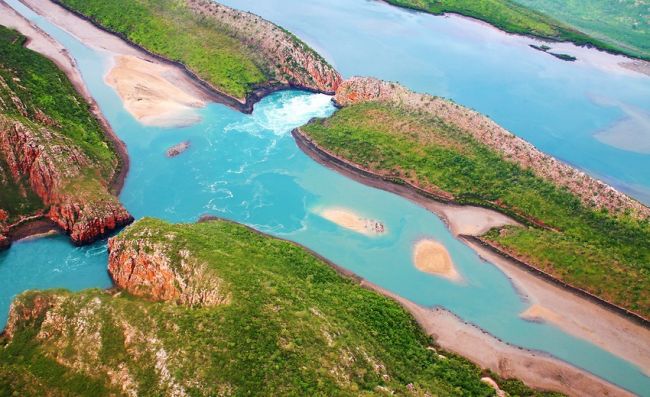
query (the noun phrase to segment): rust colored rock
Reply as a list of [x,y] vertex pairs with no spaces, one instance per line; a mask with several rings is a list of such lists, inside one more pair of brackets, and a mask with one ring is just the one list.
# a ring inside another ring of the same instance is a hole
[[100,177],[87,178],[88,171],[99,173],[98,167],[86,154],[63,135],[47,127],[30,127],[0,114],[0,153],[8,167],[10,176],[24,190],[32,190],[49,209],[48,216],[71,236],[72,241],[76,244],[90,243],[117,228],[131,222],[133,218],[119,202],[117,198],[109,193],[105,181]]
[[37,295],[26,301],[19,298],[11,304],[9,312],[8,321],[5,330],[6,336],[11,339],[20,325],[37,319],[43,315],[47,310],[51,308],[54,303],[50,297],[41,295]]
[[211,306],[221,304],[227,304],[230,300],[230,294],[224,293],[223,281],[210,269],[203,263],[195,259],[189,251],[185,250],[175,252],[164,242],[151,242],[151,235],[144,234],[135,239],[131,239],[122,235],[109,239],[109,260],[108,271],[117,286],[133,295],[142,297],[156,301],[169,301],[188,306]]
[[120,227],[131,223],[134,219],[123,207],[116,199],[109,199],[108,202],[98,203],[81,203],[69,202],[61,204],[51,205],[48,217],[56,223],[63,229],[68,232],[73,243],[79,245],[87,244],[107,235],[114,230]]
[[256,53],[260,55],[260,62],[269,68],[275,80],[280,83],[326,93],[334,93],[342,80],[338,72],[322,57],[290,33],[270,22],[254,14],[233,9],[209,0],[185,0],[191,10],[200,15],[211,19],[228,28],[235,36]]

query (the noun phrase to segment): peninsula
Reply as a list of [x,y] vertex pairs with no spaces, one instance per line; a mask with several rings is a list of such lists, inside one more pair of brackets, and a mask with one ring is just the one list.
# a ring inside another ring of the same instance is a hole
[[0,392],[32,396],[47,394],[100,396],[107,395],[242,395],[260,392],[271,395],[389,395],[393,394],[486,396],[495,394],[493,386],[515,395],[548,396],[556,394],[532,391],[516,380],[505,381],[458,356],[439,349],[399,304],[359,285],[359,281],[339,274],[321,259],[295,244],[266,236],[245,227],[227,221],[211,220],[195,224],[172,225],[158,220],[144,218],[109,240],[109,271],[118,287],[112,291],[89,290],[77,293],[63,291],[27,292],[18,297],[12,306],[7,330],[0,342]]
[[[315,92],[334,93],[341,79],[337,71],[318,54],[291,33],[256,15],[236,10],[209,0],[181,0],[144,1],[118,0],[108,2],[100,0],[55,0],[57,4],[90,21],[98,27],[121,37],[142,52],[138,57],[153,56],[156,61],[181,66],[188,74],[209,91],[211,98],[245,112],[251,112],[253,104],[270,92],[290,88],[297,88]],[[133,62],[132,58],[119,57],[116,64],[125,73],[109,76],[110,81],[116,82],[124,79],[133,68],[123,68],[125,63]],[[137,85],[131,85],[135,88],[122,87],[117,90],[123,98],[136,94]],[[48,12],[56,12],[54,4],[42,5],[30,0],[27,3],[36,8],[46,7]],[[192,98],[185,101],[191,103]]]
[[11,240],[57,227],[67,233],[75,244],[83,244],[91,242],[133,219],[114,195],[121,185],[127,163],[121,143],[114,139],[108,125],[98,118],[88,102],[75,89],[64,73],[50,60],[24,46],[26,38],[17,32],[0,25],[0,246],[8,246]]
[[[646,61],[650,61],[650,48],[647,41],[648,22],[644,15],[644,2],[619,2],[615,4],[606,0],[591,1],[587,3],[548,0],[385,0],[389,4],[438,15],[448,13],[454,13],[486,22],[505,32],[537,37],[549,41],[569,41],[581,46],[593,47],[615,54],[621,54]],[[552,54],[564,60],[572,60],[573,57],[563,54]]]
[[478,238],[481,243],[555,277],[560,280],[632,311],[643,317],[650,315],[650,280],[643,265],[650,262],[650,209],[607,185],[545,154],[478,113],[446,100],[412,92],[397,84],[369,78],[353,78],[341,84],[335,96],[336,103],[342,108],[328,119],[317,119],[293,132],[296,137],[306,143],[302,148],[320,151],[334,161],[343,162],[359,173],[410,187],[422,196],[442,201],[491,208],[512,217],[524,225],[493,228]]

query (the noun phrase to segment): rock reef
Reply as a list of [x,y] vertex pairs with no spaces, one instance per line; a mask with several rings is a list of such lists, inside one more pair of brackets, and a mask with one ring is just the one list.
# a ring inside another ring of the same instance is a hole
[[374,78],[354,77],[343,82],[338,89],[334,99],[337,104],[342,107],[361,102],[375,101],[399,105],[413,111],[427,113],[439,118],[468,132],[478,141],[501,153],[505,159],[532,171],[540,177],[566,188],[575,195],[586,205],[616,213],[629,212],[636,217],[641,219],[650,217],[650,209],[639,202],[608,185],[542,152],[529,143],[501,127],[486,116],[442,98],[413,92],[396,83],[383,81]]

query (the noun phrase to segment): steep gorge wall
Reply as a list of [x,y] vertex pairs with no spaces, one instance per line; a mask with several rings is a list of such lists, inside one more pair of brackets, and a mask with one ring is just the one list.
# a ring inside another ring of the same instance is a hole
[[426,113],[439,118],[445,122],[456,126],[467,132],[478,141],[497,151],[509,161],[516,163],[525,169],[530,169],[538,176],[568,189],[586,205],[605,209],[614,213],[629,212],[639,218],[650,218],[650,209],[639,202],[608,185],[540,151],[528,142],[516,136],[482,114],[441,98],[413,92],[398,84],[365,77],[354,77],[343,82],[337,90],[334,100],[340,106],[346,106],[357,103],[375,101],[401,106],[413,111]]

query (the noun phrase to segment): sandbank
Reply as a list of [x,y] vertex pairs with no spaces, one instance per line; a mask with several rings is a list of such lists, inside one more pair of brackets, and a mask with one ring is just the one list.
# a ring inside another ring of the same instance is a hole
[[318,215],[344,228],[362,234],[372,236],[382,234],[386,232],[384,225],[379,221],[372,219],[362,217],[358,214],[351,210],[342,208],[325,208],[320,210],[316,211]]
[[205,106],[206,103],[204,99],[180,88],[165,77],[168,66],[135,56],[129,55],[115,55],[114,64],[105,77],[105,82],[115,90],[121,98],[126,110],[143,124],[154,126],[180,126],[194,124],[202,119],[195,113],[195,109]]
[[420,240],[415,244],[413,252],[413,260],[416,267],[420,271],[439,276],[452,280],[457,281],[461,279],[460,275],[457,271],[445,246],[438,242],[433,240]]
[[[462,235],[478,236],[493,227],[518,223],[500,213],[488,209],[443,202],[426,197],[409,187],[388,182],[357,168],[353,165],[335,157],[312,143],[298,130],[294,130],[293,134],[299,147],[316,161],[352,179],[370,186],[398,194],[435,213],[443,219],[452,232],[484,259],[504,272],[521,295],[522,300],[551,308],[562,320],[552,324],[570,334],[590,342],[636,365],[646,374],[650,374],[650,330],[634,321],[537,276],[522,268],[513,261],[495,253],[478,243],[462,237]],[[499,360],[484,354],[478,340],[474,339],[474,344],[471,348],[456,342],[453,332],[445,333],[444,325],[437,326],[432,319],[429,326],[437,330],[436,335],[447,335],[444,339],[438,341],[444,348],[454,351],[485,367],[495,370],[499,368]],[[520,356],[507,359],[517,370],[517,376],[532,387],[546,387],[534,373],[526,374],[526,360]],[[574,373],[583,373],[581,382],[588,382],[584,372],[559,360],[554,360],[562,364],[554,367],[545,363],[543,372],[570,367]],[[564,387],[554,389],[572,395],[577,395]],[[603,395],[604,393],[585,393],[581,395]],[[556,372],[560,383],[561,372]],[[502,352],[497,356],[505,357],[506,353]],[[456,317],[448,311],[447,316]],[[417,311],[410,310],[418,317]],[[513,348],[516,353],[521,351]]]

